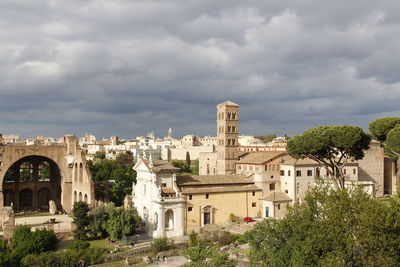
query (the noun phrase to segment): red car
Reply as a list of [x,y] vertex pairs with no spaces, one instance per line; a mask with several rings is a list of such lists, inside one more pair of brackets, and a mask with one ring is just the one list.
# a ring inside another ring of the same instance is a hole
[[243,221],[249,222],[253,222],[256,220],[254,220],[250,217],[247,217],[243,218]]

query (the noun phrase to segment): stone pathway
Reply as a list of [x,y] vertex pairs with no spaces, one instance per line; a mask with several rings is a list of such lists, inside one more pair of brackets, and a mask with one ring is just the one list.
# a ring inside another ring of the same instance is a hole
[[54,230],[55,233],[64,232],[70,232],[71,230],[71,223],[73,219],[67,215],[54,215],[50,216],[43,216],[23,217],[16,216],[15,221],[16,225],[25,224],[29,225],[34,229],[38,227],[45,227],[47,222],[51,219],[53,218],[55,219]]
[[168,262],[155,262],[151,265],[148,266],[150,267],[157,267],[179,266],[183,266],[186,262],[187,264],[187,258],[182,256],[170,256],[172,257],[168,257]]

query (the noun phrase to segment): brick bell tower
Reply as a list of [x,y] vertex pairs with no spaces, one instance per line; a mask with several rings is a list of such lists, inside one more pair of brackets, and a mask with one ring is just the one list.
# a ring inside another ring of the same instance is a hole
[[239,105],[234,103],[230,101],[225,102],[217,105],[217,163],[217,174],[231,174],[235,173],[235,163],[238,159],[238,150],[239,142],[238,144],[239,124]]

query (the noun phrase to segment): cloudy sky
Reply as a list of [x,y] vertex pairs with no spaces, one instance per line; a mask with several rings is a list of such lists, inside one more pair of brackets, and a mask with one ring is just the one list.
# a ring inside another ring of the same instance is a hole
[[201,136],[215,133],[215,105],[227,99],[240,104],[241,125],[240,132],[244,134],[298,134],[313,126],[331,124],[353,124],[367,128],[368,122],[380,116],[400,116],[400,6],[397,1],[356,0],[348,1],[309,0],[287,1],[217,0],[137,1],[128,0],[82,1],[0,0],[0,132],[28,137],[40,135],[59,136],[70,133],[81,135],[88,131],[100,138],[114,134],[127,138],[145,134],[152,129],[159,136],[164,136],[170,125],[176,136],[193,133]]

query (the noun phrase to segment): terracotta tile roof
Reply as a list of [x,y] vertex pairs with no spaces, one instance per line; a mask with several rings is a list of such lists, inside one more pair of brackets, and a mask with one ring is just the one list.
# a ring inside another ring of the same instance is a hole
[[167,194],[174,194],[176,193],[174,189],[172,188],[162,187],[164,188],[161,188],[162,193]]
[[270,152],[267,151],[263,152],[258,152],[250,153],[247,155],[243,157],[244,158],[240,160],[235,163],[247,163],[262,164],[266,162],[274,159],[278,157],[283,157],[287,155],[287,153],[280,151],[276,151]]
[[252,179],[246,178],[249,176],[245,175],[235,175],[227,174],[225,175],[187,175],[177,176],[177,184],[181,186],[194,185],[214,185],[239,184],[246,184],[253,183]]
[[154,172],[159,172],[163,170],[167,170],[176,171],[180,169],[178,168],[176,168],[171,164],[167,161],[161,160],[153,160],[153,167],[150,166],[150,163],[148,159],[142,159],[145,165]]
[[273,191],[262,199],[263,200],[273,202],[288,202],[292,201],[292,199],[284,193],[280,191]]

